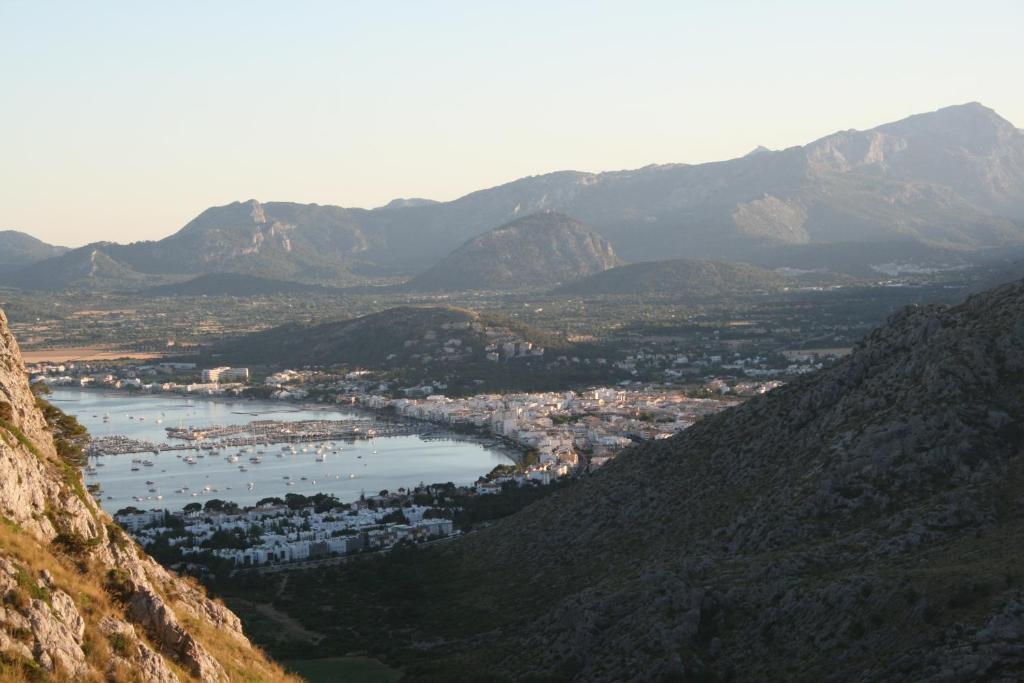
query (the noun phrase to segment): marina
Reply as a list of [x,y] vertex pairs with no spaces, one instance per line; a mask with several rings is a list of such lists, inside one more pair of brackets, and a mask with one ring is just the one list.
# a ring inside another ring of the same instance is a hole
[[[434,482],[471,483],[497,465],[512,463],[509,453],[414,422],[384,422],[337,407],[302,407],[270,401],[192,399],[161,396],[130,396],[109,392],[55,388],[50,399],[63,410],[75,415],[88,429],[102,451],[93,450],[83,475],[88,486],[98,485],[97,501],[110,513],[125,507],[181,509],[185,504],[217,498],[251,506],[261,499],[294,493],[309,496],[319,493],[332,494],[346,502],[387,490]],[[168,427],[215,434],[223,438],[171,441]],[[355,426],[361,431],[350,438],[331,437],[334,427],[348,435]],[[237,425],[239,415],[261,418],[252,423]],[[267,427],[265,434],[250,426],[257,422]]]
[[444,434],[443,430],[408,421],[380,423],[362,418],[355,420],[256,421],[245,425],[211,426],[205,429],[165,427],[167,437],[184,443],[154,442],[115,435],[94,437],[85,452],[90,456],[131,454],[144,452],[185,451],[198,449],[208,451],[234,447],[265,446],[286,443],[313,443],[340,440],[351,442],[379,438],[416,435],[425,437]]

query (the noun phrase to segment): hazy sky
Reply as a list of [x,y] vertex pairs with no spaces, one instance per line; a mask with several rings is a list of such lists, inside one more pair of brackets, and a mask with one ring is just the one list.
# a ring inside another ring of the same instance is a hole
[[563,169],[601,171],[668,162],[699,162],[739,156],[759,144],[774,148],[800,144],[839,129],[867,127],[949,104],[978,100],[1024,127],[1023,49],[1024,4],[1020,0],[803,2],[708,1],[624,2],[299,2],[64,2],[0,0],[0,228],[19,229],[51,242],[74,245],[102,239],[121,241],[158,238],[172,233],[208,206],[249,198],[372,207],[403,195],[447,199],[523,176]]

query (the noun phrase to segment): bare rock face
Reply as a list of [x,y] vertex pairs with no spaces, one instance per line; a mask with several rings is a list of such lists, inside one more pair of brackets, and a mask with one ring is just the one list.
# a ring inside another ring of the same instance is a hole
[[226,677],[223,668],[198,644],[196,640],[178,620],[172,609],[153,591],[141,586],[132,596],[128,609],[128,616],[147,630],[164,650],[174,653],[176,658],[189,664],[196,675],[203,680],[221,680]]
[[[49,475],[36,453],[53,451],[53,444],[45,422],[37,407],[23,368],[18,347],[7,327],[6,319],[0,310],[0,423],[6,426],[5,438],[0,439],[0,471],[4,476],[0,477],[0,513],[47,540],[53,539],[57,532],[52,523],[45,515],[47,502],[61,496],[60,486]],[[90,514],[76,515],[81,532],[90,535]],[[85,509],[68,500],[69,505],[80,508],[75,513],[84,513]]]
[[123,674],[135,680],[169,682],[180,680],[173,665],[201,681],[228,681],[239,676],[249,680],[288,680],[287,676],[251,646],[237,617],[193,585],[166,571],[135,545],[85,493],[78,470],[59,455],[45,419],[30,388],[18,347],[0,310],[0,583],[0,653],[22,671],[42,670],[68,680],[101,680]]
[[163,658],[137,636],[135,629],[130,623],[111,617],[106,617],[98,623],[99,631],[117,645],[110,659],[110,663],[106,674],[111,678],[120,670],[130,669],[135,671],[142,680],[158,683],[179,683],[178,677],[167,665]]

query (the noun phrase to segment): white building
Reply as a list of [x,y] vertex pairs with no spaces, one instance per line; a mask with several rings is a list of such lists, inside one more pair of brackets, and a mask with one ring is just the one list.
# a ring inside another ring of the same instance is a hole
[[248,382],[250,374],[248,368],[219,367],[202,370],[202,379],[204,383],[235,382]]

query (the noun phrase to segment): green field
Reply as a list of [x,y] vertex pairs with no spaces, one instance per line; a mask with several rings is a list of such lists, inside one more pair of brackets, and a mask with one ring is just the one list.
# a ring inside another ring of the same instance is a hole
[[402,672],[389,667],[377,660],[363,657],[336,657],[330,658],[284,661],[284,665],[288,670],[301,676],[311,683],[332,683],[336,682],[353,683],[391,683],[402,678]]

